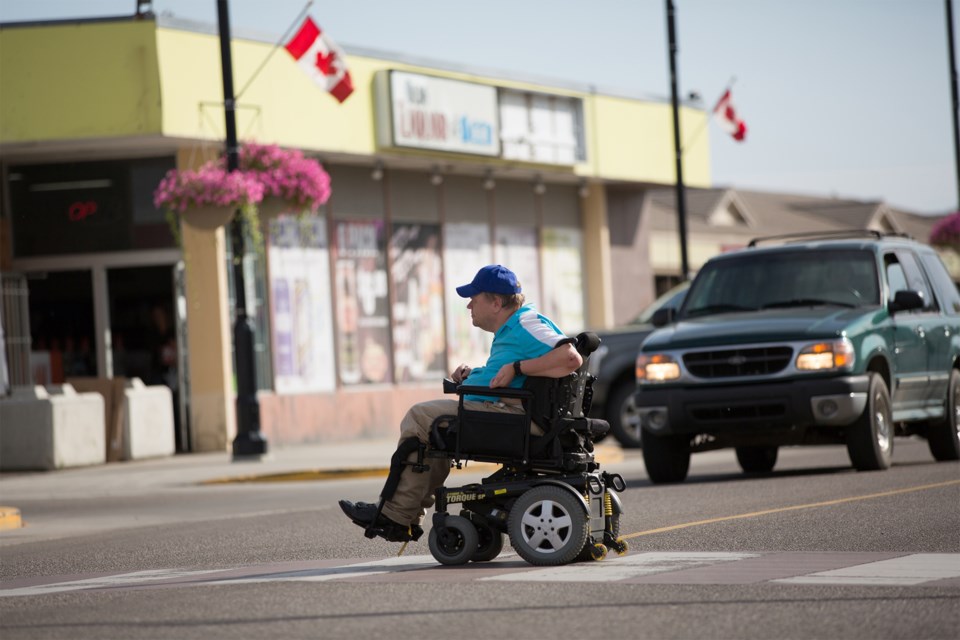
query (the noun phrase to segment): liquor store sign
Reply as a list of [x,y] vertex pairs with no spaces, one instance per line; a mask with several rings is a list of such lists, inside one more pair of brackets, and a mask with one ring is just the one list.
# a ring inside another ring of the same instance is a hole
[[498,100],[496,87],[398,71],[388,71],[377,75],[378,135],[380,146],[425,149],[490,156],[500,156],[500,140],[498,122]]

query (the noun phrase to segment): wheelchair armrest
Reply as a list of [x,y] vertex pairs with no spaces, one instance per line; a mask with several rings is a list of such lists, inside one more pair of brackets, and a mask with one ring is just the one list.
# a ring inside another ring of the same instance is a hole
[[490,397],[502,397],[511,398],[528,399],[533,397],[533,392],[526,389],[520,389],[501,387],[493,388],[482,386],[470,386],[460,385],[456,390],[457,395],[474,395]]
[[455,382],[449,378],[443,378],[443,394],[456,394],[459,388],[459,384]]

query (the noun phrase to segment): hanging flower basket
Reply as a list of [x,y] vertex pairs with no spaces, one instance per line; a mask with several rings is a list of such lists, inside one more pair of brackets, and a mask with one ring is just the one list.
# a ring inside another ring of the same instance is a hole
[[291,213],[299,215],[316,212],[330,197],[330,178],[317,160],[304,157],[301,151],[281,149],[278,145],[263,145],[255,143],[247,143],[240,149],[239,162],[241,169],[255,175],[264,188],[264,197],[258,208],[261,216],[270,219],[282,214]]
[[207,230],[215,229],[226,224],[232,219],[235,214],[237,209],[232,206],[200,205],[201,206],[190,207],[183,211],[180,215],[183,222],[195,228]]
[[223,158],[206,163],[198,170],[169,170],[154,192],[154,206],[165,209],[175,237],[179,240],[179,218],[194,228],[213,229],[229,222],[238,209],[247,221],[249,230],[258,248],[262,247],[260,216],[269,219],[285,213],[303,214],[315,212],[330,196],[330,178],[317,160],[307,158],[298,150],[284,150],[277,146],[248,143],[239,150],[239,170],[227,172]]

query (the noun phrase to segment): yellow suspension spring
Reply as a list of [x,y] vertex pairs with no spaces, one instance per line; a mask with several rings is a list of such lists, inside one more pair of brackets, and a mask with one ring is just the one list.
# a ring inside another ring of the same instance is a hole
[[612,498],[609,490],[604,491],[604,510],[605,516],[609,517],[614,515],[613,510]]

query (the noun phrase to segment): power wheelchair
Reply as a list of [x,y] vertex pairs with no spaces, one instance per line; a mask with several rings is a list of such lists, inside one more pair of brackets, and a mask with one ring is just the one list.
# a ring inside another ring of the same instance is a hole
[[[593,443],[609,430],[608,422],[584,417],[589,411],[594,377],[587,372],[587,359],[601,342],[595,333],[582,333],[575,339],[565,339],[556,346],[573,342],[584,360],[580,369],[564,378],[528,377],[522,390],[458,385],[446,378],[443,391],[459,395],[458,415],[442,416],[432,424],[429,447],[414,438],[403,441],[391,461],[391,467],[377,510],[378,517],[385,500],[393,496],[401,472],[424,472],[432,464],[451,464],[459,469],[469,460],[502,464],[495,473],[472,485],[438,488],[428,548],[437,561],[448,566],[493,560],[503,550],[505,534],[516,552],[530,564],[545,566],[563,565],[576,560],[601,560],[610,548],[622,555],[628,547],[619,536],[622,503],[616,493],[626,489],[622,476],[601,471],[593,455]],[[464,395],[520,399],[525,409],[523,415],[466,410]],[[364,534],[400,541],[419,539],[423,529],[415,525],[400,534],[371,523]],[[542,429],[543,435],[531,435],[531,421]],[[451,515],[448,510],[459,503],[460,515]],[[416,450],[416,462],[406,460]]]

